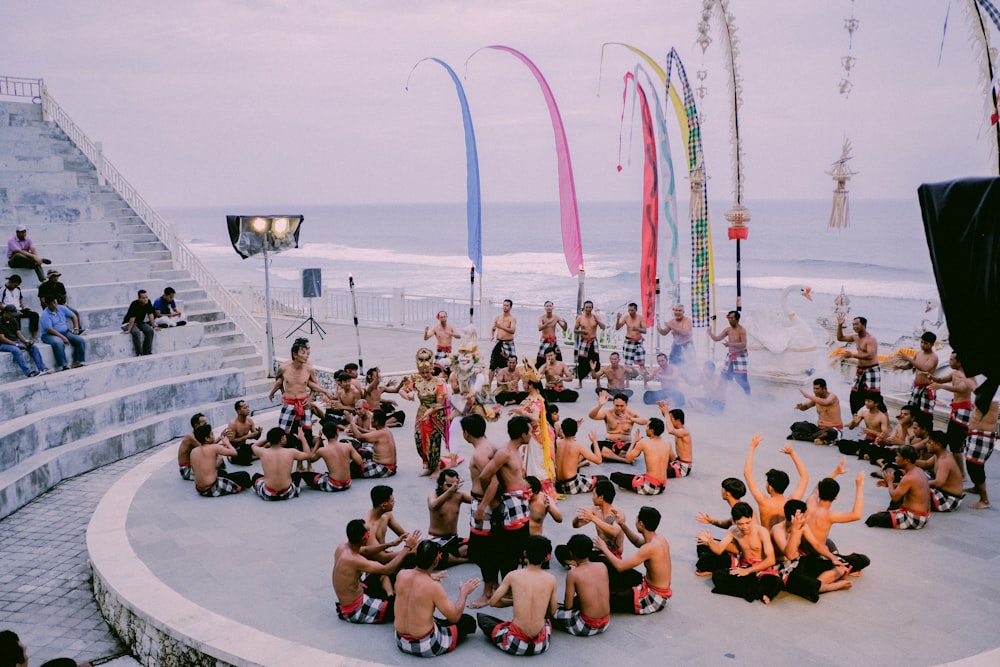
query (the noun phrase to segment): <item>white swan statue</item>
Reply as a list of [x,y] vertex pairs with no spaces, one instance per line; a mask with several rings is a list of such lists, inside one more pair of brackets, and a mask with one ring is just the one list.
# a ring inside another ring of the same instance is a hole
[[789,296],[793,293],[812,301],[811,288],[800,284],[793,284],[786,287],[781,294],[781,312],[753,311],[744,316],[742,322],[747,330],[751,373],[775,377],[809,376],[813,373],[819,358],[819,351],[813,331],[805,319],[796,315],[788,303]]

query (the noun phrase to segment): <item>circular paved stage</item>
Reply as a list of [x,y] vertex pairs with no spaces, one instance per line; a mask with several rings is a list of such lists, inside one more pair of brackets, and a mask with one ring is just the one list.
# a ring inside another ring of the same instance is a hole
[[[769,606],[711,594],[711,581],[694,576],[694,536],[702,526],[693,519],[700,510],[721,517],[728,511],[719,496],[719,483],[726,476],[741,476],[749,439],[756,430],[765,432],[755,468],[759,481],[771,466],[787,470],[796,482],[790,459],[777,451],[785,443],[786,425],[801,417],[791,408],[798,396],[793,388],[776,389],[769,396],[758,388],[751,406],[733,399],[725,418],[688,413],[688,425],[694,436],[694,472],[691,478],[670,481],[665,495],[646,499],[621,491],[616,502],[632,522],[641,504],[655,505],[664,514],[660,530],[672,545],[674,595],[667,610],[648,617],[615,616],[607,634],[585,639],[556,634],[549,650],[550,659],[582,665],[610,665],[624,657],[638,664],[658,664],[665,659],[678,664],[838,664],[931,665],[963,660],[963,664],[997,664],[995,623],[1000,611],[998,564],[1000,533],[995,509],[932,516],[928,528],[917,532],[870,529],[860,522],[835,527],[832,535],[842,550],[866,553],[873,563],[850,591],[825,594],[817,605],[783,593]],[[289,502],[265,503],[251,493],[216,499],[201,498],[176,472],[175,445],[169,445],[124,476],[106,495],[88,531],[88,545],[102,596],[117,599],[139,620],[228,663],[273,665],[410,664],[416,660],[397,651],[390,626],[354,626],[337,620],[330,576],[334,547],[344,540],[347,520],[361,517],[370,505],[368,490],[379,482],[395,487],[397,518],[406,529],[427,530],[426,498],[434,482],[417,476],[419,463],[409,426],[395,430],[401,473],[385,481],[356,480],[350,491],[336,495],[307,490]],[[856,472],[865,471],[865,515],[886,506],[887,495],[867,474],[875,468],[852,459],[835,508],[850,510]],[[439,663],[462,664],[508,660],[478,633]],[[811,473],[810,491],[841,459],[836,450],[797,442],[796,448]],[[569,523],[577,508],[589,502],[589,496],[572,496],[558,504],[566,519],[562,525],[546,520],[545,532],[557,544],[576,532]],[[472,564],[450,568],[444,584],[454,598],[459,581],[479,575]],[[586,392],[578,405],[564,406],[562,416],[584,417],[593,404]],[[504,420],[490,427],[489,435],[499,444],[505,441]],[[633,405],[643,415],[654,416],[655,406]],[[601,472],[636,468],[605,463]],[[553,562],[553,569],[562,589],[563,569]],[[468,444],[452,443],[461,454],[469,454]],[[509,619],[510,609],[489,612]],[[467,532],[467,510],[463,510],[461,528]],[[996,464],[986,471],[995,485]],[[599,425],[585,420],[581,433]],[[277,417],[259,419],[267,427]],[[831,387],[845,397],[846,387]],[[458,468],[467,480],[467,465]]]

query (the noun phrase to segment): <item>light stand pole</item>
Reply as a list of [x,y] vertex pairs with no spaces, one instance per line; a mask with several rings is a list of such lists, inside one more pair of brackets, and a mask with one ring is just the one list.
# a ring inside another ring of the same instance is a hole
[[267,358],[268,377],[274,377],[274,352],[273,329],[271,309],[269,274],[269,260],[267,247],[271,240],[271,232],[267,231],[263,250],[265,274],[265,294],[266,328]]

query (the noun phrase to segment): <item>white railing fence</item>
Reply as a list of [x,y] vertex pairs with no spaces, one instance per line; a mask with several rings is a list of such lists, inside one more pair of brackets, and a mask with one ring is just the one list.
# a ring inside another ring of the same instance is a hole
[[42,93],[43,83],[42,79],[35,79],[19,77],[0,76],[0,97],[5,97],[28,98],[35,102],[40,102]]
[[175,266],[188,272],[206,291],[210,297],[260,353],[265,340],[265,330],[258,320],[245,308],[241,300],[227,289],[194,254],[178,236],[173,228],[140,196],[138,192],[104,156],[100,143],[91,141],[85,134],[47,92],[43,83],[39,81],[42,107],[44,118],[57,124],[96,167],[100,184],[110,186],[132,209],[170,251]]

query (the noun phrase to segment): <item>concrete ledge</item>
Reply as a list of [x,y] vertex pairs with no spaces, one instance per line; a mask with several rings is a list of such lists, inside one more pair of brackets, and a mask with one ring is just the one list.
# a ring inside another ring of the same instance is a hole
[[131,652],[144,664],[253,667],[260,666],[278,667],[327,666],[369,667],[376,664],[303,646],[252,628],[210,611],[187,600],[155,577],[132,549],[126,531],[128,512],[136,492],[149,477],[174,457],[173,448],[166,447],[128,473],[111,488],[97,507],[87,531],[87,544],[91,565],[96,599],[106,619]]

